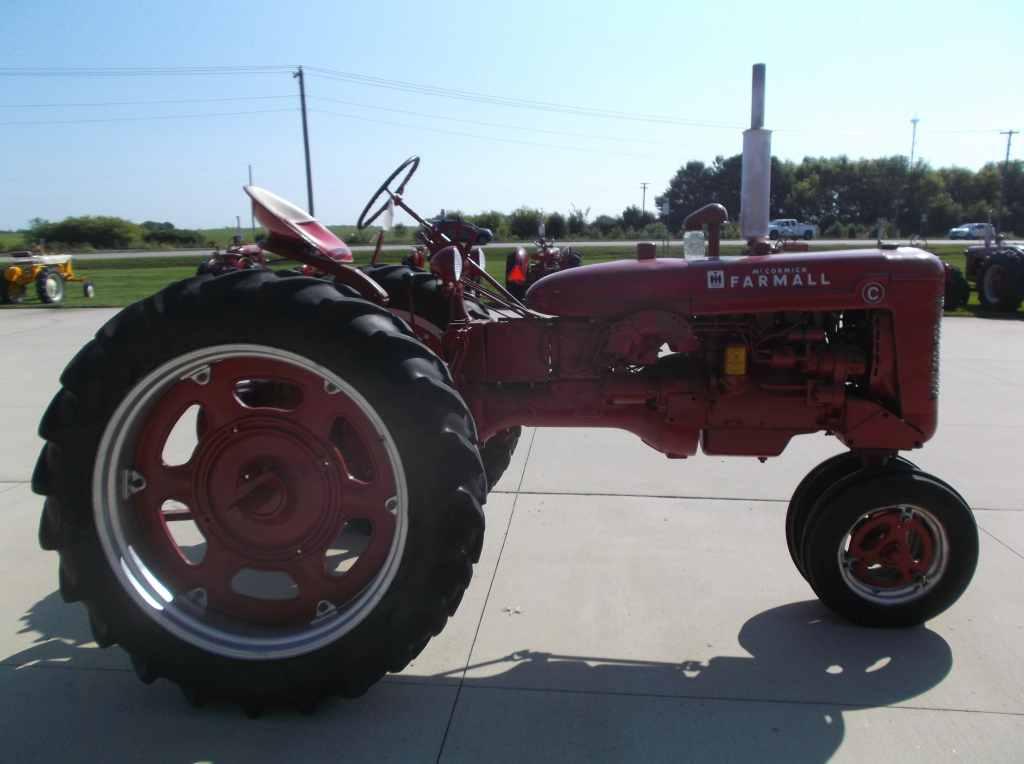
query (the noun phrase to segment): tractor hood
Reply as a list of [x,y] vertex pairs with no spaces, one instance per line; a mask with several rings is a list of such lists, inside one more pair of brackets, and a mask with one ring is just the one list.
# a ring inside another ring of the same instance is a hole
[[530,308],[552,315],[583,317],[614,317],[656,308],[684,314],[722,314],[785,310],[826,310],[891,307],[893,285],[903,281],[933,281],[940,293],[944,280],[943,266],[937,257],[914,247],[891,250],[846,250],[815,254],[785,254],[686,261],[681,259],[623,260],[568,269],[546,276],[531,287],[525,299]]

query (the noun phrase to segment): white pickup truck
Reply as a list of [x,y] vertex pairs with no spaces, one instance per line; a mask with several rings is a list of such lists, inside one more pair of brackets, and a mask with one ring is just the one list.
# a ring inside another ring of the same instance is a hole
[[795,219],[776,219],[769,222],[769,237],[772,239],[813,239],[817,234],[817,227],[812,224],[799,222]]

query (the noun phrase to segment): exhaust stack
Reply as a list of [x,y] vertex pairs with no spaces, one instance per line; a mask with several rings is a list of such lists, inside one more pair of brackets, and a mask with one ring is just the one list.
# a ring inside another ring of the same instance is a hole
[[768,236],[771,172],[771,131],[764,129],[765,89],[766,67],[763,63],[753,65],[751,127],[743,133],[743,142],[740,221],[742,235],[753,251],[757,242],[767,242]]

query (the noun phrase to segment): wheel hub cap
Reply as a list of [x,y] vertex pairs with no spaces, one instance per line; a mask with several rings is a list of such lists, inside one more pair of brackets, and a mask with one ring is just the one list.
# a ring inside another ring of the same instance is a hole
[[862,516],[854,525],[841,544],[839,560],[844,580],[859,595],[878,604],[901,604],[921,596],[935,585],[945,569],[947,557],[947,541],[940,523],[926,509],[909,506],[895,506],[874,510]]

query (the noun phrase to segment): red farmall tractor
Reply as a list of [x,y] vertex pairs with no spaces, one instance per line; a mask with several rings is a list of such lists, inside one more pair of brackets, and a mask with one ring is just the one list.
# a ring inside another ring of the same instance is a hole
[[388,672],[402,671],[456,611],[481,551],[487,493],[509,463],[521,427],[616,427],[635,434],[654,450],[677,460],[697,453],[773,458],[797,435],[827,430],[849,449],[812,470],[794,490],[784,528],[795,566],[825,605],[858,625],[890,627],[917,625],[948,608],[969,585],[979,550],[972,510],[953,488],[899,456],[925,443],[936,432],[943,269],[937,257],[915,249],[777,255],[767,240],[766,143],[745,169],[743,226],[752,254],[725,260],[717,252],[725,208],[711,204],[688,217],[687,228],[709,230],[707,260],[658,259],[644,246],[638,259],[572,268],[544,277],[519,302],[469,255],[491,233],[467,223],[446,232],[420,217],[404,199],[419,159],[406,160],[376,191],[358,221],[367,226],[393,204],[414,217],[428,234],[431,271],[396,264],[357,269],[345,263],[346,245],[301,210],[259,187],[245,188],[269,236],[265,247],[328,273],[331,280],[257,269],[189,278],[127,308],[108,322],[69,364],[39,430],[46,443],[33,476],[33,489],[46,497],[39,532],[41,546],[58,552],[61,597],[84,603],[97,644],[123,646],[144,683],[163,677],[179,684],[192,702],[226,697],[255,715],[268,704],[293,703],[306,710],[327,694],[359,695]]
[[583,259],[580,250],[570,247],[559,247],[545,237],[545,224],[541,223],[538,230],[538,237],[532,254],[524,247],[518,247],[506,256],[505,279],[505,287],[508,292],[519,300],[523,299],[527,291],[532,285],[543,277],[562,270],[580,266]]
[[219,275],[229,272],[238,270],[259,269],[268,267],[268,262],[262,247],[258,244],[243,244],[237,240],[233,245],[222,252],[215,251],[197,267],[197,275]]

